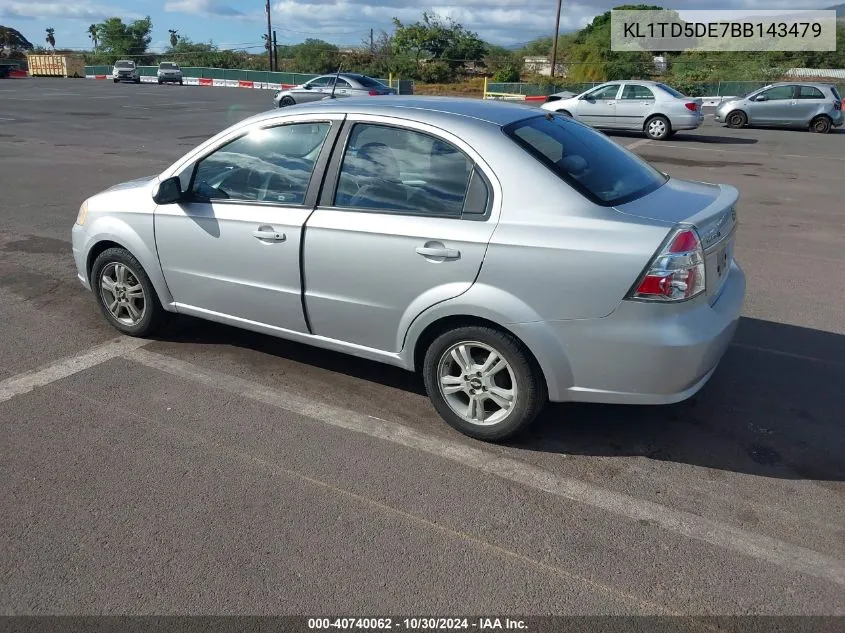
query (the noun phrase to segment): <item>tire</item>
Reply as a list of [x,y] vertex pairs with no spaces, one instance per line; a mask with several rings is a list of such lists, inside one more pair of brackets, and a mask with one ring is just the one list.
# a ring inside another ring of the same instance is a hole
[[[547,398],[545,382],[538,367],[522,343],[512,335],[490,327],[468,326],[449,331],[436,338],[427,349],[423,365],[423,375],[427,393],[436,410],[449,425],[467,436],[486,441],[498,441],[513,437],[527,428],[544,406]],[[493,360],[493,369],[500,367],[496,372],[484,371],[484,363],[488,361],[492,352],[500,360]],[[510,401],[510,406],[502,406],[489,394],[496,394],[502,403]],[[468,358],[461,350],[468,352],[469,360],[462,360],[463,366],[455,360]],[[456,388],[452,393],[446,394],[443,389]],[[474,403],[471,412],[468,404]]]
[[161,79],[158,79],[158,84],[161,85],[164,83]]
[[729,128],[737,129],[745,127],[747,124],[747,115],[743,112],[739,110],[732,112],[728,114],[725,120],[726,124]]
[[135,85],[136,84],[140,84],[141,82],[140,76],[134,80]]
[[571,113],[569,111],[565,110],[559,110],[558,112],[564,116],[568,118],[573,118]]
[[648,119],[645,123],[644,130],[649,139],[656,140],[664,140],[670,136],[672,132],[671,125],[668,119],[661,115],[657,115]]
[[821,115],[811,121],[809,129],[812,133],[826,134],[830,132],[832,128],[832,121],[827,116]]
[[[133,255],[123,248],[108,248],[95,259],[91,272],[91,285],[97,304],[108,322],[120,332],[135,337],[144,337],[154,333],[167,317],[162,307],[152,284],[140,263]],[[117,281],[115,288],[120,292],[140,286],[141,297],[127,298],[124,305],[116,306],[116,316],[109,307],[119,295],[103,286],[104,275],[112,282]],[[130,303],[140,316],[135,318],[129,308]],[[123,276],[120,271],[120,266],[126,271]]]
[[119,84],[119,79],[113,79],[113,83],[117,84],[118,82]]
[[279,107],[283,107],[295,105],[295,102],[293,98],[289,96],[285,96],[280,99]]
[[181,86],[184,85],[183,81],[181,78],[179,81],[179,85]]

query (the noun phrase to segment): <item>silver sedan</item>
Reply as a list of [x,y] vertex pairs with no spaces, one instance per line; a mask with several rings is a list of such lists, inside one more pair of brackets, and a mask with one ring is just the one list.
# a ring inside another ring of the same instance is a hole
[[670,178],[596,131],[569,118],[510,103],[445,98],[399,97],[390,100],[354,99],[321,102],[259,114],[218,133],[156,176],[117,185],[84,201],[71,234],[79,281],[89,289],[108,323],[130,336],[150,336],[170,312],[191,315],[420,372],[435,409],[455,428],[478,439],[501,440],[525,428],[548,400],[648,404],[674,403],[695,394],[713,374],[735,331],[745,295],[745,275],[734,260],[737,189]]
[[275,92],[273,100],[276,107],[282,107],[326,99],[332,97],[351,97],[382,96],[395,94],[395,90],[370,77],[355,73],[342,73],[317,77],[303,84]]
[[663,141],[679,130],[690,130],[698,128],[703,121],[702,99],[687,97],[663,83],[649,81],[619,81],[605,83],[576,96],[550,99],[540,107],[546,110],[563,113],[595,128],[640,131],[652,139]]

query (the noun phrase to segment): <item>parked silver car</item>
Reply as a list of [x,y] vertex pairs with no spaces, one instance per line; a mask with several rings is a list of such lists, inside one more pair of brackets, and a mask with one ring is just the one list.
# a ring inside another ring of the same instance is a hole
[[301,85],[275,92],[273,100],[276,107],[283,107],[326,99],[334,92],[334,97],[353,97],[393,95],[396,91],[377,80],[367,76],[355,73],[341,73],[338,75],[334,74],[317,77]]
[[653,404],[678,402],[696,393],[712,375],[736,329],[745,293],[745,276],[734,260],[737,189],[670,178],[602,134],[569,118],[510,103],[466,99],[399,97],[390,100],[358,99],[333,100],[267,112],[240,122],[198,146],[158,175],[115,186],[84,201],[72,232],[72,246],[80,283],[90,289],[104,316],[117,330],[136,337],[150,335],[169,311],[196,316],[421,372],[434,407],[450,425],[469,435],[488,440],[504,439],[527,426],[547,400]]
[[595,128],[643,131],[650,139],[663,140],[680,130],[698,129],[703,120],[702,99],[687,97],[665,84],[651,81],[616,81],[606,83],[571,98],[551,99],[541,105],[543,109],[563,113]]
[[183,86],[183,75],[180,66],[174,62],[160,62],[157,73],[157,79],[159,84],[168,83],[178,83]]
[[136,83],[140,83],[141,81],[139,72],[134,61],[130,60],[117,60],[113,67],[112,76],[114,83],[126,81]]
[[843,114],[843,99],[834,85],[822,83],[783,82],[769,85],[747,95],[721,103],[715,114],[715,120],[732,128],[740,128],[747,126],[799,127],[818,133],[827,133],[834,127],[841,127],[845,121]]

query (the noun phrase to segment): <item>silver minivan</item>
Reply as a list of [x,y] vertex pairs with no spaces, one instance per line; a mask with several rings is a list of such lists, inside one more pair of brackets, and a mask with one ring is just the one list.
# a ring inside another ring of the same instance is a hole
[[789,82],[771,84],[749,94],[723,102],[717,109],[715,116],[716,122],[723,123],[732,128],[741,128],[747,125],[767,127],[798,127],[818,133],[828,133],[832,128],[842,126],[845,121],[843,114],[843,99],[834,85],[822,83]]

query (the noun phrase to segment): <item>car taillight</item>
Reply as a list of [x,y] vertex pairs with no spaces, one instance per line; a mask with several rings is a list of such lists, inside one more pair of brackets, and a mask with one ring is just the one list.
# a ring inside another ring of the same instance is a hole
[[370,95],[368,96],[379,96],[381,93],[379,91],[375,90],[370,90],[368,94]]
[[697,103],[693,102],[688,102],[684,104],[686,108],[691,111],[696,111],[697,109]]
[[688,300],[705,291],[705,260],[702,244],[694,228],[678,228],[670,237],[653,258],[644,274],[628,295],[628,299],[670,302]]

